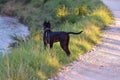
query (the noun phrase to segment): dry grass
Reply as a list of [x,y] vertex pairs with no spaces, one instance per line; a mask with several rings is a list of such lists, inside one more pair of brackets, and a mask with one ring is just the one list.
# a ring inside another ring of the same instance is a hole
[[[80,3],[84,4],[88,9],[89,7],[91,11],[88,11],[86,15],[86,12],[85,15],[74,15],[68,16],[64,18],[58,18],[53,15],[55,15],[56,7],[59,1],[63,1],[61,0],[56,0],[52,2],[50,1],[46,2],[44,6],[45,7],[33,7],[33,3],[31,3],[23,6],[22,7],[20,3],[16,4],[15,11],[18,13],[22,13],[17,15],[19,16],[24,15],[25,21],[27,21],[27,25],[31,28],[32,38],[26,42],[21,42],[19,47],[14,48],[14,50],[11,50],[11,52],[0,59],[0,80],[45,80],[52,76],[54,76],[57,72],[59,68],[61,68],[67,64],[68,64],[74,60],[80,55],[83,54],[88,51],[91,50],[92,46],[100,42],[101,29],[105,27],[105,25],[106,25],[112,22],[112,18],[110,13],[107,9],[106,7],[102,7],[100,6],[105,6],[98,0],[94,0],[90,1],[86,0],[80,0]],[[44,48],[42,38],[42,32],[40,26],[42,25],[42,21],[47,17],[48,20],[51,20],[52,24],[52,28],[64,31],[72,31],[77,32],[83,30],[83,33],[79,35],[69,35],[71,36],[70,43],[69,47],[71,52],[71,57],[67,57],[65,53],[60,47],[59,43],[55,43],[53,49],[50,50],[48,47],[45,51]],[[71,5],[75,7],[74,8],[76,7],[74,1],[70,5],[66,4],[68,6],[67,7]],[[68,14],[65,11],[64,15]],[[36,3],[34,3],[34,6],[35,6]],[[50,12],[49,13],[49,14],[46,13]],[[94,6],[93,4],[94,1]]]

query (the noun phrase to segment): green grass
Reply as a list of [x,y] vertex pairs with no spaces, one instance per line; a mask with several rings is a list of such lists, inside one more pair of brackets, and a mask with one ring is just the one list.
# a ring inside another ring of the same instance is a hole
[[[101,30],[107,25],[111,23],[112,23],[113,19],[111,14],[107,8],[98,0],[94,0],[90,1],[86,0],[80,0],[80,4],[82,4],[88,8],[86,8],[88,11],[78,15],[69,14],[69,15],[62,17],[52,16],[56,14],[55,11],[56,11],[55,7],[59,7],[58,4],[63,4],[67,6],[68,8],[72,8],[76,7],[75,5],[76,2],[73,1],[71,5],[71,2],[60,2],[60,0],[46,0],[47,2],[43,5],[36,2],[38,1],[46,1],[44,0],[38,0],[35,2],[32,2],[35,0],[32,0],[30,4],[29,2],[28,4],[21,7],[21,6],[20,2],[15,4],[16,8],[15,12],[20,13],[20,12],[22,13],[17,15],[20,16],[24,16],[27,22],[27,26],[28,24],[31,29],[31,32],[32,38],[25,42],[21,42],[20,45],[13,49],[6,55],[5,56],[0,58],[0,80],[46,80],[51,77],[52,77],[57,73],[59,69],[65,66],[71,62],[75,60],[81,55],[91,50],[94,45],[98,43],[100,43]],[[53,47],[53,49],[49,49],[49,46],[45,51],[42,39],[42,32],[43,32],[41,27],[37,27],[37,31],[35,26],[41,26],[43,21],[45,20],[44,18],[51,21],[53,30],[54,31],[60,30],[65,31],[72,31],[77,32],[83,30],[83,33],[79,35],[70,35],[70,42],[69,46],[71,54],[71,56],[67,57],[65,53],[61,48],[59,44],[60,43],[55,43]],[[77,8],[81,9],[81,5]],[[78,4],[76,4],[76,5],[80,5]]]

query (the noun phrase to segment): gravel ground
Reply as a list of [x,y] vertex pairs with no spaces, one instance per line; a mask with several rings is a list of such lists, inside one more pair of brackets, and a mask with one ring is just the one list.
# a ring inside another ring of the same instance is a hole
[[115,24],[111,25],[105,30],[104,31],[103,39],[102,40],[101,44],[100,44],[95,47],[94,47],[92,51],[87,53],[87,54],[80,56],[79,59],[70,64],[66,67],[58,72],[57,76],[48,80],[120,80],[120,0],[102,0],[110,9],[112,12],[115,18]]

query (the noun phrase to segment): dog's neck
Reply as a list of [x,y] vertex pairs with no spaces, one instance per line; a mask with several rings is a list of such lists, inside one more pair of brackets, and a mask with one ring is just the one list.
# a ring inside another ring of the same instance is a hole
[[45,28],[44,31],[51,31],[51,29],[49,28]]

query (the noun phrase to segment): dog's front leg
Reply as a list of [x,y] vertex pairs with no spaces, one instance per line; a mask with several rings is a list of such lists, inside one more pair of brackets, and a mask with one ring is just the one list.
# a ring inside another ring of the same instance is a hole
[[46,49],[47,45],[44,41],[44,49]]
[[47,42],[45,38],[44,38],[43,42],[44,40],[44,48],[45,50],[47,46]]
[[53,46],[53,42],[50,42],[50,50]]

